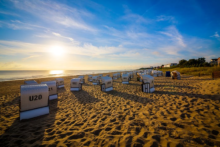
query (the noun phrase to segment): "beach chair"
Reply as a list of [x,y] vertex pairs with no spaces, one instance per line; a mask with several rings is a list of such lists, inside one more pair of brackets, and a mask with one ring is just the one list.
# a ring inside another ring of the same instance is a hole
[[117,78],[120,78],[121,77],[121,73],[117,73]]
[[91,82],[92,82],[92,78],[93,76],[92,75],[88,75],[88,81]]
[[166,76],[167,77],[171,77],[171,75],[170,71],[166,71],[165,77]]
[[47,114],[49,114],[49,95],[48,86],[45,84],[40,84],[36,85],[21,85],[20,90],[20,99],[19,108],[20,114],[19,112],[20,118],[20,120],[28,119],[36,117]]
[[112,79],[115,80],[118,78],[118,74],[117,73],[113,74],[113,75]]
[[98,78],[100,81],[102,76],[103,78],[103,74],[99,74],[98,77]]
[[127,74],[122,74],[122,84],[129,84],[129,75]]
[[55,81],[56,79],[57,88],[63,88],[64,86],[64,79],[62,78],[56,78]]
[[151,93],[155,91],[154,84],[154,78],[152,76],[148,75],[142,75],[141,77],[142,81],[141,88],[142,86],[142,91],[147,93]]
[[47,84],[49,93],[49,100],[57,99],[58,98],[58,94],[57,89],[56,81],[44,81],[46,82],[41,82],[41,84]]
[[108,77],[102,77],[101,80],[101,86],[100,84],[101,88],[101,91],[108,92],[108,91],[112,91],[113,89],[113,83],[112,78]]
[[24,85],[34,85],[39,84],[34,80],[27,80],[29,81],[24,81]]
[[171,77],[172,79],[176,79],[180,80],[181,79],[180,74],[178,71],[172,71],[171,73]]
[[83,77],[82,75],[77,77],[80,78],[80,82],[81,84],[85,83],[84,75]]
[[137,81],[143,82],[142,81],[142,77],[141,79],[142,75],[146,75],[143,73],[137,73]]
[[156,70],[152,70],[152,75],[153,77],[157,77],[158,75]]
[[82,85],[81,81],[82,83],[81,78],[73,78],[72,80],[71,78],[70,85],[70,91],[78,91],[82,90]]
[[100,83],[99,77],[97,76],[93,76],[92,78],[93,82],[92,80],[93,85],[99,85]]

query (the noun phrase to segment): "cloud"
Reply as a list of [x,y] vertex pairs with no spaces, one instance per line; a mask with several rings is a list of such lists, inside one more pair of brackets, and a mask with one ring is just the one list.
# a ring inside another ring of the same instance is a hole
[[15,1],[16,0],[12,1],[12,2],[16,8],[26,11],[41,19],[42,19],[50,23],[51,22],[63,25],[63,26],[80,29],[95,32],[93,31],[97,31],[94,28],[86,24],[83,20],[83,18],[90,19],[94,16],[92,14],[82,10],[70,7],[66,5],[52,1],[37,1],[33,0]]
[[166,21],[174,23],[178,23],[177,22],[173,16],[160,15],[159,17],[158,15],[156,21]]
[[9,15],[16,16],[21,16],[19,15],[11,12],[1,11],[0,11],[1,14]]
[[210,37],[218,38],[216,39],[220,40],[220,36],[219,36],[218,32],[214,32],[216,33],[212,36]]
[[74,40],[74,39],[70,37],[62,36],[62,35],[58,33],[52,32],[52,34],[58,37],[59,37],[70,40],[72,42],[76,44],[78,44],[80,43]]
[[132,13],[128,13],[130,14],[127,14],[120,19],[124,20],[134,23],[149,23],[149,21],[145,18],[137,14]]
[[186,44],[185,44],[182,36],[176,28],[175,26],[171,26],[165,29],[167,30],[165,31],[160,32],[160,33],[165,35],[169,37],[175,42],[177,42],[177,44],[183,47],[186,47]]
[[6,21],[0,21],[0,24],[3,26],[5,26],[14,30],[28,30],[39,29],[43,29],[47,30],[47,28],[42,26],[30,24],[28,23],[22,22],[18,20],[12,20],[8,22]]
[[26,60],[32,58],[39,57],[39,55],[33,55],[26,57],[21,60]]
[[22,67],[22,65],[15,62],[0,62],[0,68],[1,70],[10,69],[18,69]]
[[151,54],[158,56],[162,55],[160,52],[156,51],[155,51]]

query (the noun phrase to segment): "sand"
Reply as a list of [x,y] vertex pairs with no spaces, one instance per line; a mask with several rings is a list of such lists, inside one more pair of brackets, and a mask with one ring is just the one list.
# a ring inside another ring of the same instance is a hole
[[[74,146],[78,147],[83,146],[102,146],[111,147],[126,146],[139,147],[143,146],[148,147],[163,147],[167,146],[171,147],[194,146],[220,146],[220,105],[219,101],[220,97],[220,79],[214,81],[209,77],[204,77],[182,76],[180,80],[173,80],[167,77],[155,77],[155,92],[150,94],[141,92],[140,82],[136,81],[136,76],[131,80],[129,85],[122,85],[121,79],[115,80],[113,84],[114,90],[110,92],[101,92],[99,85],[93,86],[92,83],[87,81],[87,76],[85,76],[86,82],[83,86],[83,90],[79,92],[70,92],[70,81],[72,77],[64,77],[65,87],[58,90],[58,100],[54,100],[50,101],[50,114],[24,121],[19,121],[19,88],[23,81],[0,82],[0,103],[1,107],[0,118],[0,147],[13,146]],[[38,82],[50,80],[55,78],[48,79],[34,79]]]

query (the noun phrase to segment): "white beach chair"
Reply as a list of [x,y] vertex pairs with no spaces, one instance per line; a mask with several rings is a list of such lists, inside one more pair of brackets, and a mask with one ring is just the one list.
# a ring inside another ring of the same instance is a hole
[[88,75],[88,81],[92,82],[92,78],[93,76],[92,75]]
[[56,79],[57,88],[63,88],[64,86],[64,79],[62,78],[56,78],[55,81]]
[[72,80],[71,78],[70,85],[70,91],[78,91],[82,90],[82,87],[81,78],[73,78]]
[[118,74],[117,73],[113,74],[113,75],[112,79],[115,80],[118,78]]
[[101,86],[100,84],[101,88],[101,91],[105,91],[106,92],[114,90],[113,89],[113,85],[112,78],[108,77],[102,77],[101,80]]
[[122,74],[122,84],[129,84],[129,75],[127,74]]
[[35,117],[41,116],[42,115],[49,114],[49,95],[48,86],[45,84],[39,84],[37,85],[21,85],[20,90],[20,106],[19,104],[20,110],[20,120],[29,119]]
[[93,76],[92,78],[93,82],[92,80],[93,85],[99,85],[100,83],[99,77],[97,76]]
[[142,82],[141,87],[142,85],[142,91],[147,93],[151,93],[155,91],[154,84],[154,78],[152,76],[148,75],[143,75],[141,76]]
[[47,84],[49,92],[49,100],[57,99],[58,98],[58,94],[57,89],[56,81],[44,81],[46,82],[41,82],[41,84]]
[[34,85],[39,84],[34,80],[27,80],[29,81],[24,81],[24,85]]

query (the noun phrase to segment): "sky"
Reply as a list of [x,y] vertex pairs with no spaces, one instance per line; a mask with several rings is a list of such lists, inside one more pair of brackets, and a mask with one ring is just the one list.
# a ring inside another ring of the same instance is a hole
[[211,59],[220,57],[220,0],[214,0],[137,0],[52,0],[0,0],[0,70],[113,70],[136,69],[143,67],[156,66],[171,63],[177,63],[182,59],[187,59],[205,57],[207,62]]

